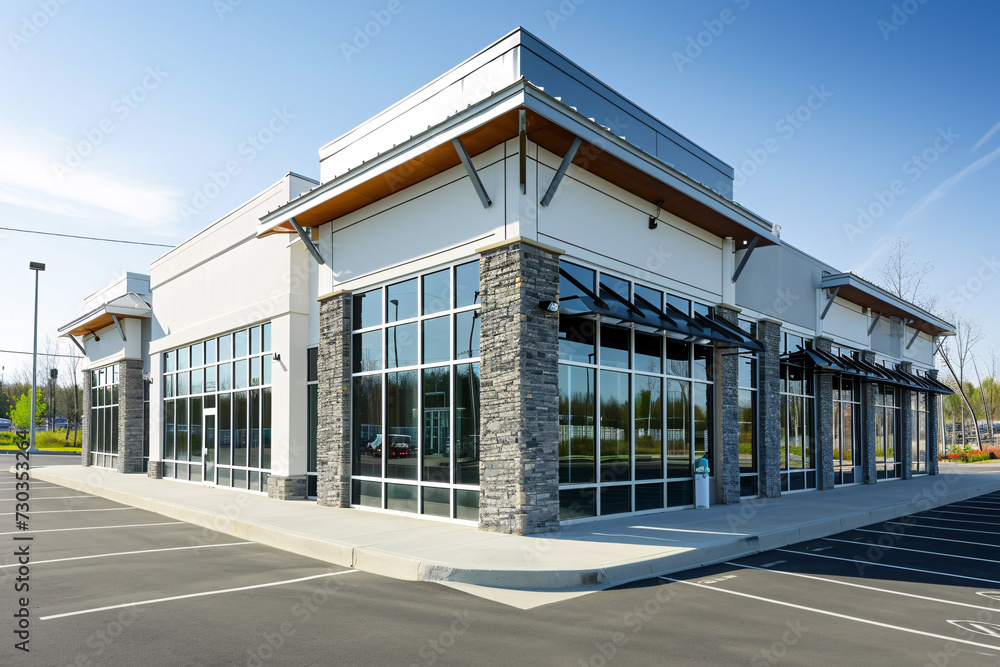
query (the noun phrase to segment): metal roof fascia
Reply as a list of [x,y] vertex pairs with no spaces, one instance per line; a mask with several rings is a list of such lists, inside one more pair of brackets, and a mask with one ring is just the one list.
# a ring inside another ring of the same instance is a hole
[[945,332],[953,332],[954,326],[913,304],[900,298],[849,272],[823,276],[821,283],[821,288],[834,288],[840,286],[848,286],[886,303],[910,315],[918,318]]
[[778,244],[778,238],[773,233],[772,225],[761,219],[747,215],[748,210],[741,210],[731,201],[698,182],[601,127],[595,128],[596,123],[589,120],[567,105],[551,97],[529,84],[525,91],[525,106],[575,135],[601,148],[613,156],[651,175],[682,194],[699,202],[722,214],[773,244]]
[[332,198],[349,190],[357,184],[378,176],[412,159],[415,150],[424,153],[466,133],[521,105],[523,101],[521,94],[526,86],[522,80],[504,90],[499,91],[479,105],[471,107],[451,117],[444,122],[349,171],[261,217],[257,230],[258,237],[280,225],[291,217],[295,217]]

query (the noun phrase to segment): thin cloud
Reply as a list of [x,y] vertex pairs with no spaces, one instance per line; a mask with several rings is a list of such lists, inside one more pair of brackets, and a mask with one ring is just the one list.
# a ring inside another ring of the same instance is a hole
[[45,156],[51,152],[44,146],[31,146],[7,128],[0,127],[0,144],[4,145],[4,158],[0,163],[0,201],[20,207],[82,218],[106,218],[108,213],[119,214],[140,225],[152,226],[176,220],[178,194],[166,188],[138,183],[114,173],[99,173],[84,165],[59,180],[50,161]]
[[993,134],[1000,130],[1000,123],[997,123],[994,127],[989,130],[973,147],[970,151],[970,154],[974,152],[978,149],[991,138]]
[[855,274],[863,277],[874,262],[887,253],[889,247],[885,237],[881,237],[873,246],[872,251],[865,257],[851,267],[851,272]]
[[959,172],[942,182],[910,208],[900,221],[900,225],[924,210],[934,202],[945,197],[952,188],[968,176],[989,164],[1000,156],[1000,147],[991,152],[967,166]]

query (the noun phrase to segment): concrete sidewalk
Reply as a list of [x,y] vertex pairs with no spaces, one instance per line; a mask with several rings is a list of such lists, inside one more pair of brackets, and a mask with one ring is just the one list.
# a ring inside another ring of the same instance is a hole
[[1000,462],[982,464],[942,464],[941,475],[816,492],[789,494],[779,499],[758,499],[734,505],[601,520],[568,526],[555,535],[527,537],[481,532],[472,527],[362,510],[319,507],[314,501],[281,501],[234,491],[69,465],[32,468],[32,479],[50,482],[231,535],[339,565],[400,579],[523,590],[593,590],[736,558],[832,534],[1000,490]]

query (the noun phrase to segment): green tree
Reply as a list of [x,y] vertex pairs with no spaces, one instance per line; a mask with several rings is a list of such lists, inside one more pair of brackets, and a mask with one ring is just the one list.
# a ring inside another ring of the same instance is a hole
[[[22,429],[28,429],[30,425],[30,414],[31,410],[30,395],[26,392],[18,398],[14,409],[11,414],[11,419],[15,426]],[[41,424],[45,416],[47,407],[44,401],[42,389],[38,389],[36,400],[36,426]]]

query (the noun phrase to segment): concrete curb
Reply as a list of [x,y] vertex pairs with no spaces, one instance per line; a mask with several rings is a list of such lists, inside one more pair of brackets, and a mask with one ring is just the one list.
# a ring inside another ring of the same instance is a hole
[[213,512],[140,496],[50,474],[42,469],[31,471],[34,479],[53,483],[228,535],[342,566],[402,580],[461,583],[494,588],[540,590],[595,590],[744,557],[807,540],[816,539],[999,490],[1000,481],[991,481],[958,490],[918,494],[908,502],[849,512],[839,516],[778,529],[720,539],[719,542],[672,553],[637,559],[609,566],[577,569],[557,569],[479,568],[462,566],[411,556],[375,546],[360,546],[230,517],[221,512]]
[[603,568],[579,570],[490,570],[422,564],[418,580],[462,583],[501,588],[530,589],[603,588],[616,586],[660,575],[669,574],[748,556],[784,547],[804,541],[818,539],[868,525],[890,520],[1000,490],[1000,482],[990,482],[971,488],[929,496],[921,495],[909,502],[848,513],[837,517],[756,534],[683,552],[644,559]]

